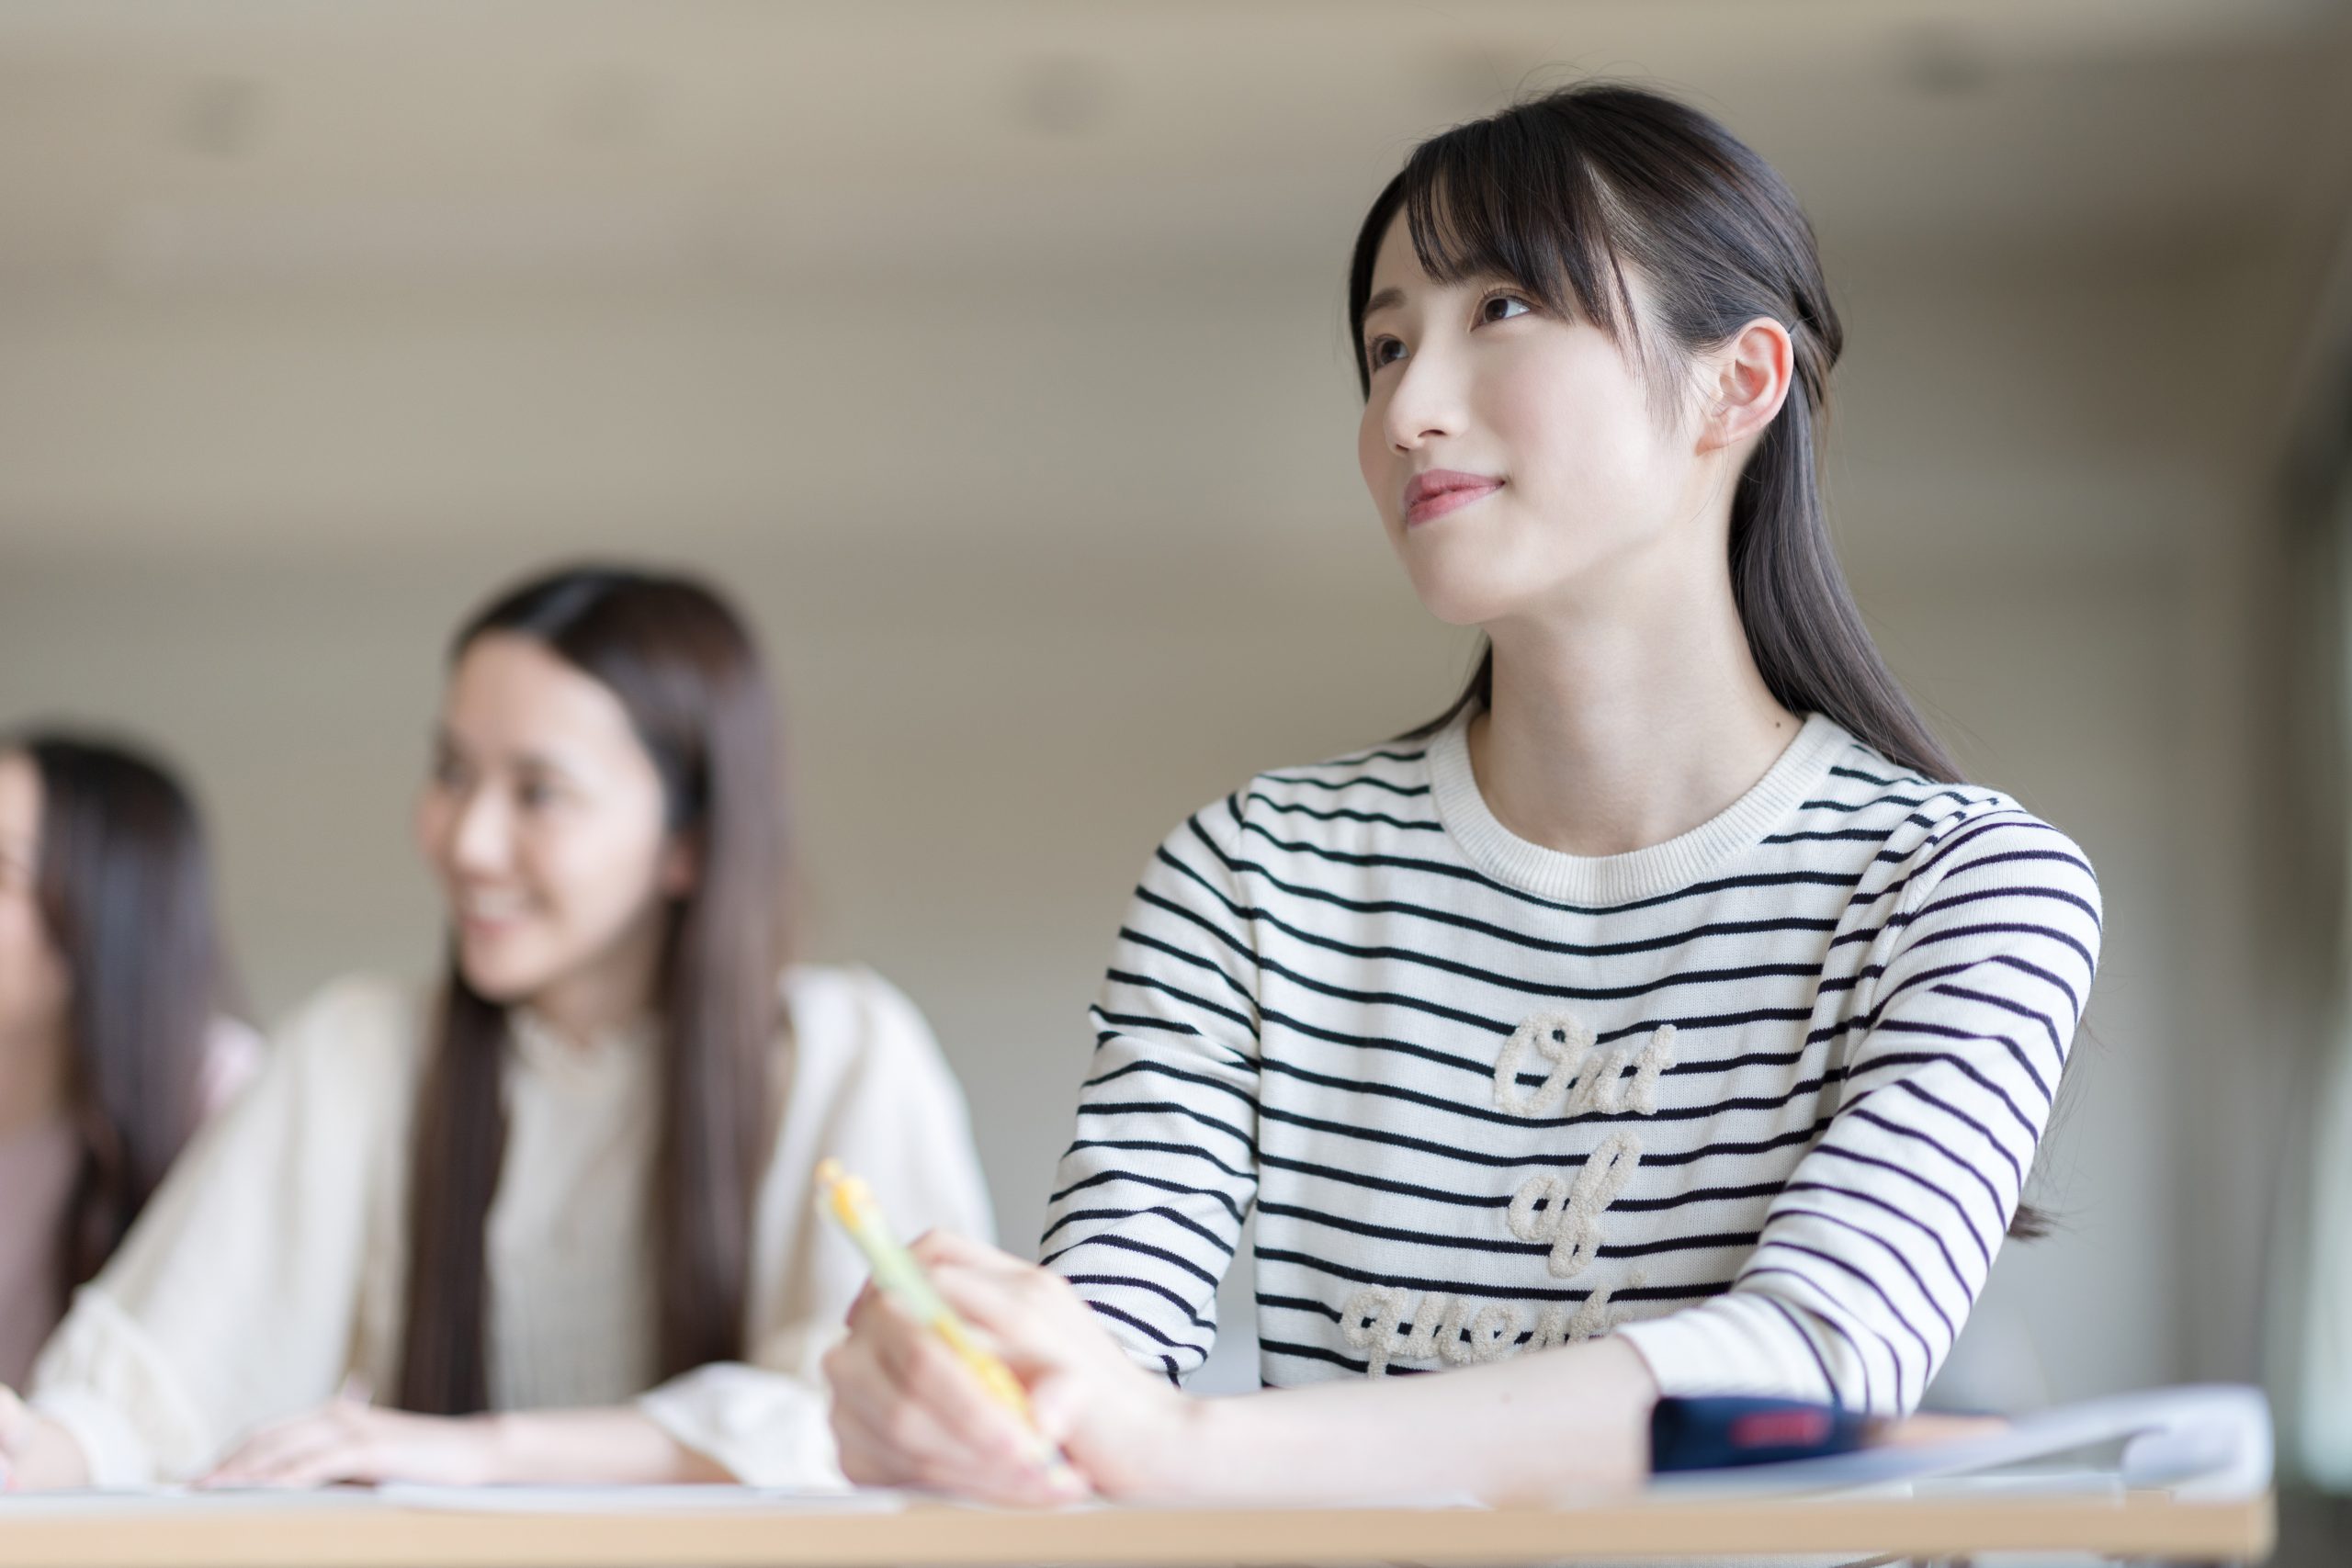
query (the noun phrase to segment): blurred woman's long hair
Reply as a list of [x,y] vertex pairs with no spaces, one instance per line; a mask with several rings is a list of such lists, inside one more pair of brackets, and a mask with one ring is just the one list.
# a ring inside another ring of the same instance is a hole
[[213,873],[201,818],[190,795],[163,761],[129,744],[41,728],[0,739],[0,750],[27,756],[40,778],[42,800],[35,892],[42,921],[69,976],[69,1108],[84,1150],[64,1229],[60,1271],[69,1289],[90,1279],[110,1256],[192,1134],[203,1112],[200,1098],[209,1043],[217,1021],[241,1010],[216,907]]
[[[656,983],[661,1084],[650,1237],[657,1279],[657,1357],[662,1377],[743,1354],[755,1193],[771,1130],[774,1051],[784,1019],[777,979],[788,952],[786,855],[776,718],[761,660],[744,625],[713,591],[688,579],[585,567],[558,571],[511,590],[472,617],[454,639],[452,666],[478,638],[492,633],[528,637],[604,685],[618,698],[662,779],[668,828],[692,840],[698,874],[671,912]],[[506,1010],[471,988],[453,955],[445,982],[433,1054],[424,1079],[413,1145],[409,1222],[410,1262],[398,1403],[413,1411],[455,1415],[487,1407],[485,1228],[504,1153],[500,1066],[507,1034]]]

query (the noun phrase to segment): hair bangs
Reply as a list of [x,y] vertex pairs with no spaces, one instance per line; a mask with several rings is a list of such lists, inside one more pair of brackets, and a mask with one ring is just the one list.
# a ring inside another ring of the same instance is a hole
[[1539,100],[1490,118],[1457,126],[1420,145],[1372,208],[1357,238],[1351,279],[1350,303],[1360,385],[1368,393],[1371,369],[1363,358],[1363,320],[1379,246],[1400,214],[1421,270],[1440,284],[1453,285],[1478,278],[1503,278],[1555,315],[1589,321],[1629,352],[1641,348],[1638,319],[1617,231],[1623,213],[1576,135],[1574,117]]
[[1418,149],[1403,173],[1402,206],[1417,259],[1430,277],[1448,285],[1480,277],[1500,277],[1513,282],[1555,313],[1584,318],[1615,338],[1634,336],[1635,314],[1613,231],[1613,203],[1579,149],[1564,138],[1538,133],[1523,113],[1458,127]]

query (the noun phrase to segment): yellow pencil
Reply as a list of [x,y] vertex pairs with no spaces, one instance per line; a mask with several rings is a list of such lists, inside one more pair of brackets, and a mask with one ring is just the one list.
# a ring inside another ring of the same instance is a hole
[[892,1235],[868,1186],[830,1157],[820,1163],[815,1172],[820,1201],[864,1254],[880,1288],[948,1346],[993,1399],[1014,1414],[1035,1442],[1035,1457],[1057,1482],[1075,1483],[1077,1478],[1066,1461],[1040,1433],[1026,1391],[1002,1360],[979,1344],[923,1271],[920,1264]]

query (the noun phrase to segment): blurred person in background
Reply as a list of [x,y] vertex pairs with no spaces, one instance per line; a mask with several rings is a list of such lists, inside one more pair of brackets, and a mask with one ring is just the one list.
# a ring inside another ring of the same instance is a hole
[[156,1200],[115,1261],[84,1293],[36,1369],[29,1403],[0,1410],[0,1443],[20,1485],[128,1485],[180,1479],[286,1486],[401,1479],[431,1483],[696,1481],[839,1484],[819,1365],[865,1272],[853,1247],[819,1226],[808,1181],[820,1156],[846,1160],[908,1224],[984,1231],[989,1213],[959,1091],[916,1009],[871,971],[791,964],[779,737],[762,662],[739,616],[698,582],[626,570],[567,570],[522,584],[473,616],[457,637],[416,831],[450,908],[450,969],[434,994],[364,977],[331,985],[282,1029],[263,1078]]
[[202,820],[189,795],[164,763],[131,746],[39,728],[0,737],[0,1384],[20,1383],[74,1292],[106,1263],[204,1118],[226,1103],[260,1064],[259,1040],[240,1021]]
[[[1053,1467],[935,1338],[870,1291],[828,1364],[845,1467],[854,1479],[1041,1503],[1069,1496],[1335,1503],[1410,1492],[1509,1503],[1636,1483],[1659,1395],[1780,1394],[1897,1416],[1912,1410],[1957,1337],[2007,1232],[2033,1228],[2023,1190],[2097,964],[2099,892],[2081,851],[1999,792],[1964,784],[1881,661],[1833,559],[1815,450],[1841,338],[1806,220],[1778,174],[1713,119],[1656,94],[1600,84],[1527,102],[1422,144],[1366,215],[1349,283],[1364,403],[1358,457],[1377,513],[1426,607],[1489,641],[1472,685],[1446,715],[1393,743],[1256,778],[1178,828],[1144,872],[1094,1014],[1096,1049],[1035,1267],[954,1235],[918,1246],[944,1293],[1001,1348],[1069,1466]],[[1187,1400],[1174,1385],[1208,1356],[1219,1282],[1251,1211],[1262,1395]]]

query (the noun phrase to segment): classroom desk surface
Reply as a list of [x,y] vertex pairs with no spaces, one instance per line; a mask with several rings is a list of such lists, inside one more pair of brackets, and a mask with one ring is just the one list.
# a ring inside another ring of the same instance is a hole
[[295,1498],[130,1499],[119,1504],[36,1499],[0,1503],[0,1562],[11,1568],[706,1568],[819,1565],[1008,1565],[1054,1562],[1194,1568],[1227,1563],[1510,1564],[1627,1557],[1632,1554],[1750,1555],[1770,1551],[1948,1556],[1983,1551],[2071,1551],[2165,1560],[2258,1562],[2272,1550],[2274,1500],[2188,1504],[2154,1492],[2120,1495],[1946,1499],[1645,1500],[1565,1509],[1082,1509],[1048,1513],[985,1510],[926,1502],[888,1512],[741,1506],[714,1511],[513,1513],[413,1507],[356,1493]]

